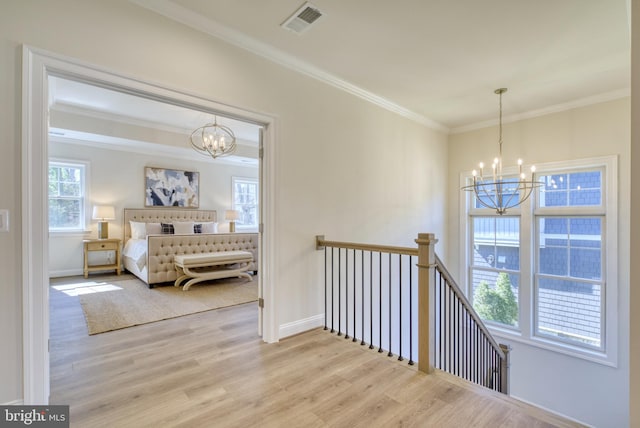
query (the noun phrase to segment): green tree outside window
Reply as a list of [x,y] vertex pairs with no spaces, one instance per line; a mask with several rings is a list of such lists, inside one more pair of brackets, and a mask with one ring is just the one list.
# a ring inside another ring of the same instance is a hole
[[473,306],[477,313],[485,320],[494,321],[509,325],[515,326],[518,319],[518,307],[516,299],[512,289],[511,282],[507,273],[501,272],[498,276],[496,283],[495,288],[491,288],[485,280],[481,281],[474,294],[474,301]]

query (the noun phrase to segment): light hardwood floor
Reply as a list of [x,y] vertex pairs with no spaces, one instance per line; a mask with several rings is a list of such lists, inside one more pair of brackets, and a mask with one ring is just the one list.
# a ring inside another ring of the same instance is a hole
[[566,427],[578,425],[497,393],[467,383],[442,372],[427,376],[408,365],[318,329],[271,344],[264,344],[257,335],[257,308],[253,303],[201,313],[96,335],[88,336],[79,301],[51,288],[51,404],[70,404],[71,427],[283,427],[288,428],[309,427]]

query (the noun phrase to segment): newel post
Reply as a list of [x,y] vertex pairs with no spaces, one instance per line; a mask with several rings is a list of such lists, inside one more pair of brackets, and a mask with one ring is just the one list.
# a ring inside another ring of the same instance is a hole
[[510,353],[511,347],[507,345],[503,344],[499,344],[500,347],[506,358],[501,359],[501,366],[500,368],[501,372],[500,381],[501,379],[500,392],[509,395],[509,382],[510,360]]
[[433,372],[434,352],[432,345],[434,334],[434,303],[433,298],[435,287],[435,277],[434,273],[435,261],[435,253],[434,249],[435,245],[438,241],[435,237],[435,234],[427,233],[420,233],[415,241],[418,245],[418,346],[418,370],[427,373]]

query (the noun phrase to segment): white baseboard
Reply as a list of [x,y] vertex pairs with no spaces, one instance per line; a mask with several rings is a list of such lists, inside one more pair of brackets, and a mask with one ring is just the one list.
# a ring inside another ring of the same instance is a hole
[[566,419],[588,427],[594,427],[591,425],[587,424],[584,422],[566,415],[561,413],[545,407],[530,401],[526,400],[514,395],[509,395],[510,397],[522,402],[543,410],[550,413]]
[[16,400],[9,402],[4,403],[2,404],[8,406],[13,405],[23,405],[23,400],[19,399],[20,400]]
[[72,269],[64,270],[50,271],[49,273],[49,277],[52,278],[64,277],[73,276],[83,275],[84,272],[82,268],[80,269]]
[[324,326],[324,314],[318,314],[318,315],[288,323],[280,325],[279,330],[279,337],[280,339],[297,334],[319,327]]

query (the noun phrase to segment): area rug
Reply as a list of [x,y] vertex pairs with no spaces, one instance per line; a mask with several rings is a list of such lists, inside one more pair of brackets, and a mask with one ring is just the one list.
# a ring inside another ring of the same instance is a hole
[[258,299],[257,281],[249,281],[243,277],[196,284],[187,291],[183,291],[181,287],[165,286],[150,288],[139,279],[132,279],[117,281],[97,281],[92,285],[74,284],[86,319],[89,335],[91,335],[157,321],[254,301]]

